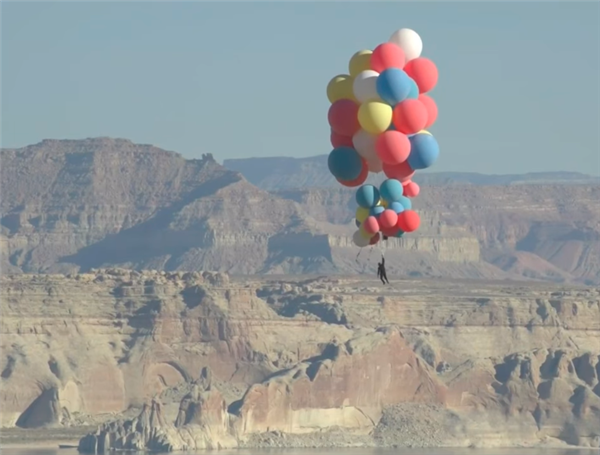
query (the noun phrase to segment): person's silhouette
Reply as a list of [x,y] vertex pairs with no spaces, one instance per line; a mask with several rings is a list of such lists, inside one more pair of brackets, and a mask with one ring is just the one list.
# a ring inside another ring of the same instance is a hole
[[385,259],[382,255],[382,261],[378,263],[378,268],[377,272],[378,278],[380,278],[383,284],[389,284],[389,280],[388,280],[385,268]]

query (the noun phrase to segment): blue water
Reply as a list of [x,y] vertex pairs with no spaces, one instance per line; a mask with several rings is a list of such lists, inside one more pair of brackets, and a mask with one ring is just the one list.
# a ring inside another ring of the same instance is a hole
[[[235,450],[184,452],[177,452],[173,454],[188,455],[205,455],[209,454],[216,455],[600,455],[600,449],[402,449],[353,449],[275,449]],[[2,455],[77,455],[77,449],[47,449],[25,448],[15,448],[11,449],[2,449]]]

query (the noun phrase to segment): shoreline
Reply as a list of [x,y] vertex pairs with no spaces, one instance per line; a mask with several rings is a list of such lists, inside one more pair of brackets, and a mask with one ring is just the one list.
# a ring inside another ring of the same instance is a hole
[[[3,449],[21,449],[25,448],[46,449],[61,449],[68,450],[77,449],[80,440],[51,440],[35,441],[37,440],[27,441],[23,440],[17,441],[12,441],[5,443],[0,440],[0,447]],[[64,446],[66,447],[59,447]]]
[[[314,446],[307,446],[300,444],[293,444],[289,446],[282,445],[268,446],[254,443],[250,445],[240,445],[236,450],[246,451],[251,450],[266,450],[270,449],[285,450],[325,448],[348,449],[366,448],[373,449],[397,449],[401,448],[428,449],[445,449],[449,448],[460,449],[481,449],[506,450],[515,449],[522,450],[526,449],[537,450],[541,450],[545,449],[551,452],[559,450],[579,450],[590,451],[590,453],[594,453],[599,449],[585,446],[575,446],[552,443],[533,445],[516,444],[511,446],[483,445],[470,446],[452,445],[427,446],[421,447],[416,446],[408,447],[399,446],[394,444],[386,445],[354,445],[350,443],[346,445],[340,444],[335,444],[332,446],[323,446],[318,444]],[[54,438],[46,436],[44,439],[34,439],[28,440],[20,438],[11,440],[13,438],[0,438],[0,448],[5,449],[24,449],[28,448],[37,449],[70,450],[77,450],[79,443],[79,439]]]

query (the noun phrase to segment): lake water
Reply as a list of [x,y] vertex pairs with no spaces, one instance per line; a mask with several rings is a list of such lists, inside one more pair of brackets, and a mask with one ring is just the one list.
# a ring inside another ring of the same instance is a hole
[[[174,452],[174,454],[185,455],[204,455],[208,454],[219,455],[600,455],[600,449],[359,449],[354,448],[350,449],[267,449],[245,450],[233,450],[189,452]],[[77,455],[77,449],[51,449],[29,448],[2,449],[2,455]]]

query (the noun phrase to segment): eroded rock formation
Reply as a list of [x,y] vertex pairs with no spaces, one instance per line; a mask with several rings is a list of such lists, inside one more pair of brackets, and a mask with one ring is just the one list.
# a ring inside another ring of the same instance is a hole
[[[81,450],[96,451],[109,448],[137,448],[173,450],[228,447],[343,444],[366,445],[512,445],[561,444],[597,446],[600,435],[600,292],[594,288],[570,288],[536,284],[492,284],[434,281],[398,281],[384,291],[372,282],[353,278],[257,281],[250,279],[233,279],[222,273],[142,272],[112,269],[66,277],[25,275],[1,278],[2,367],[0,398],[3,427],[35,428],[100,423],[98,430],[81,440]],[[410,420],[412,426],[394,427]]]

